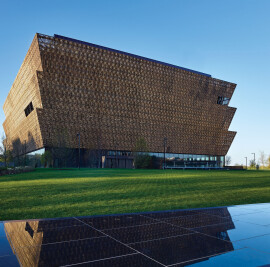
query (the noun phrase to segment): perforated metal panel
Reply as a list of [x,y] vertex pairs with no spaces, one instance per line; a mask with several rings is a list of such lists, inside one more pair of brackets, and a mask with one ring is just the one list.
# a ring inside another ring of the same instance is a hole
[[[172,153],[177,153],[215,155],[225,155],[234,139],[236,132],[227,131],[236,109],[225,105],[217,104],[218,97],[231,98],[235,88],[235,84],[213,78],[209,75],[119,51],[56,35],[52,37],[37,33],[29,50],[4,106],[5,113],[7,118],[4,124],[5,131],[10,140],[17,138],[22,142],[31,136],[34,141],[32,145],[27,146],[27,152],[43,147],[50,147],[57,146],[57,138],[59,132],[64,133],[65,142],[70,149],[78,147],[76,135],[80,132],[82,148],[91,149],[100,148],[110,150],[119,150],[132,151],[138,139],[143,138],[147,141],[149,152],[163,152],[163,139],[167,136],[167,145]],[[24,110],[32,100],[34,111],[26,117]]]

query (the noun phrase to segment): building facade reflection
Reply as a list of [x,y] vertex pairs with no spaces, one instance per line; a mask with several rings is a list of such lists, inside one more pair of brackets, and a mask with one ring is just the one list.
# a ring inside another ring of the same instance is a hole
[[[130,247],[136,248],[137,244],[126,246],[107,236],[103,235],[103,231],[96,230],[91,227],[73,219],[62,219],[60,220],[39,220],[8,222],[4,223],[4,228],[11,247],[16,254],[21,266],[57,266],[90,261],[112,257],[135,253]],[[201,223],[194,221],[194,228],[191,220],[189,228],[191,233],[172,237],[158,238],[158,233],[151,232],[151,228],[156,227],[154,223],[150,223],[141,225],[142,231],[138,230],[137,237],[144,242],[137,242],[145,252],[145,254],[150,253],[154,258],[157,254],[161,262],[168,263],[188,262],[188,264],[206,260],[212,255],[229,252],[234,250],[227,231],[235,228],[233,221],[227,208],[215,208],[217,209],[202,210],[195,216]],[[210,218],[219,218],[219,224],[211,224]],[[93,217],[93,219],[102,220],[102,217]],[[122,231],[121,228],[115,228],[114,231]],[[128,266],[130,266],[130,258],[127,257]],[[193,216],[186,214],[187,220]],[[160,220],[160,224],[167,221],[165,219]],[[206,225],[202,222],[205,215]],[[136,261],[133,266],[137,266]],[[176,228],[181,226],[174,225]]]

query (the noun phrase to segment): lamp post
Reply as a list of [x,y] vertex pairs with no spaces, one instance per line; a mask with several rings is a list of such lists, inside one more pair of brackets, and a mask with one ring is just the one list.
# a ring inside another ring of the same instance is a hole
[[78,141],[78,167],[80,170],[80,132],[77,133]]
[[245,157],[246,161],[246,170],[247,168],[247,157]]
[[166,149],[167,139],[165,136],[163,142],[164,140],[164,156],[163,165],[163,169],[165,169],[166,157],[165,158],[166,154],[165,156],[166,152]]

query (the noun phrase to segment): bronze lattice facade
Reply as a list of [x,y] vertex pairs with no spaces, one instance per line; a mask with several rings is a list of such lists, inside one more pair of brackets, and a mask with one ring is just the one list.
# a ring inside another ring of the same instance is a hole
[[164,150],[164,137],[167,137],[166,152],[173,154],[192,155],[192,159],[199,155],[222,157],[226,154],[234,138],[236,133],[228,130],[236,109],[228,105],[237,84],[212,78],[210,75],[111,49],[57,35],[51,36],[36,34],[4,104],[6,119],[3,125],[9,143],[16,147],[23,154],[43,148],[51,148],[64,146],[71,149],[78,149],[78,133],[80,133],[80,145],[82,149],[90,150],[115,151],[132,151],[138,139],[142,138],[147,142],[148,151],[161,154]]

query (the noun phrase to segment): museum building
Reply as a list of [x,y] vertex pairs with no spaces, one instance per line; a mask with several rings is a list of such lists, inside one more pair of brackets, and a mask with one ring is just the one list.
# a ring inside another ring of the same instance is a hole
[[[51,36],[36,34],[21,66],[4,104],[5,121],[3,125],[7,137],[6,141],[12,149],[15,156],[23,155],[41,149],[52,152],[53,166],[113,167],[132,168],[135,155],[146,154],[155,159],[155,166],[159,168],[223,168],[225,157],[237,132],[228,130],[237,108],[230,107],[229,103],[235,89],[236,84],[213,78],[211,75],[136,55],[58,35]],[[137,144],[143,141],[144,146],[140,148]]]

